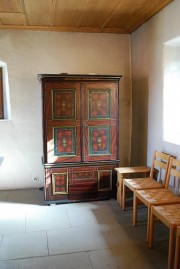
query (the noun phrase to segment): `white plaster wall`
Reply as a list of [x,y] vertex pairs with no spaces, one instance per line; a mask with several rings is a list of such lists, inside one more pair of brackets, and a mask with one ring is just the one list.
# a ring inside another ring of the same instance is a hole
[[[133,81],[137,81],[133,86],[133,96],[138,89],[138,82],[143,80],[147,82],[148,88],[148,95],[147,126],[148,130],[147,135],[147,163],[151,164],[153,151],[156,149],[165,151],[175,155],[180,159],[180,148],[177,144],[169,143],[163,140],[163,83],[164,79],[163,75],[164,63],[164,43],[174,38],[180,36],[180,21],[179,17],[180,11],[180,0],[175,0],[150,20],[143,25],[138,29],[132,33],[131,37],[132,59],[132,73]],[[139,96],[136,100],[140,109],[143,104],[144,100]],[[135,132],[141,134],[141,130],[136,129]],[[146,147],[145,144],[140,147]],[[179,108],[179,116],[180,114],[180,106]],[[133,119],[134,122],[137,119]],[[135,159],[135,152],[134,157]]]
[[[122,164],[129,161],[130,155],[130,142],[131,100],[130,54],[130,42],[129,35],[99,34],[71,33],[46,32],[42,31],[20,31],[0,30],[0,61],[7,63],[9,78],[11,113],[11,121],[0,121],[0,189],[9,189],[22,188],[41,187],[44,185],[43,174],[43,168],[41,160],[42,153],[41,102],[41,95],[40,84],[37,78],[37,74],[42,73],[58,73],[65,72],[78,74],[79,73],[113,74],[124,75],[120,83],[121,88],[120,97],[120,123],[122,127],[120,130],[120,156]],[[32,181],[34,176],[39,176],[39,182]]]

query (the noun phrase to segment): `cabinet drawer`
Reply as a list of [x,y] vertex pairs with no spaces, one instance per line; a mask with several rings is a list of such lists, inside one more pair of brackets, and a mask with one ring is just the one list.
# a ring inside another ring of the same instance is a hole
[[77,167],[72,169],[72,172],[69,178],[69,183],[72,184],[83,184],[88,183],[86,184],[93,182],[97,182],[97,168],[92,166],[93,167],[90,166],[86,167]]
[[81,180],[80,179],[79,183],[73,184],[69,184],[69,190],[68,199],[71,200],[83,200],[96,199],[97,197],[97,182],[89,182]]
[[86,179],[84,178],[90,179],[94,178],[95,172],[96,170],[97,172],[97,167],[91,166],[87,166],[85,167],[78,167],[72,168],[72,179]]

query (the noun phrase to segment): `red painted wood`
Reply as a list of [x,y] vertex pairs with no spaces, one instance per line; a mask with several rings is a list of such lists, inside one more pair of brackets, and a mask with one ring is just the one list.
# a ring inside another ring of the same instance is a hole
[[45,202],[78,201],[84,200],[105,199],[110,198],[115,194],[116,178],[116,174],[114,170],[118,163],[118,97],[120,76],[113,76],[71,75],[38,75],[42,84],[43,114],[43,130],[44,152],[43,162],[45,169]]

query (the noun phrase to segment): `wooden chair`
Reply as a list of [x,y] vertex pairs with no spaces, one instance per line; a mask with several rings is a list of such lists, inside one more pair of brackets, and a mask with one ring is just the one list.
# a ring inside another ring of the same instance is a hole
[[[153,157],[150,174],[150,176],[145,178],[141,178],[125,179],[123,181],[122,201],[122,210],[126,209],[125,208],[126,192],[126,188],[128,188],[134,193],[135,190],[148,189],[155,188],[155,189],[159,188],[163,188],[167,185],[166,182],[167,175],[170,159],[170,155],[162,152],[155,151]],[[161,177],[158,181],[154,179],[154,173],[155,169],[159,172],[159,176]]]
[[142,176],[143,177],[148,176],[150,173],[150,167],[146,166],[139,166],[135,167],[118,167],[114,169],[117,171],[117,201],[119,204],[121,208],[122,206],[122,190],[124,177],[128,175],[129,177],[139,174],[137,175],[141,174]]
[[[179,260],[180,252],[180,225],[178,228],[177,226],[176,240],[175,255],[174,269],[176,269],[180,268]],[[179,264],[179,268],[178,266]]]
[[[174,239],[174,235],[177,228],[180,224],[180,204],[172,204],[172,205],[152,206],[151,211],[150,219],[149,242],[149,247],[152,248],[153,244],[153,235],[154,225],[154,221],[156,218],[162,222],[168,227],[170,231],[169,236],[169,242],[168,261],[168,269],[172,267],[173,256],[174,252],[173,251]],[[179,240],[178,233],[177,231],[177,235],[176,260],[177,260],[179,255],[178,250],[179,245],[178,240]],[[175,263],[178,264],[178,261]],[[176,268],[178,268],[176,264]]]
[[149,242],[149,229],[151,210],[152,206],[155,206],[169,204],[173,204],[180,203],[180,196],[177,196],[170,190],[168,188],[169,181],[171,176],[176,178],[174,179],[176,180],[180,180],[180,171],[177,169],[180,169],[180,160],[176,160],[175,158],[171,157],[171,160],[169,166],[165,187],[160,189],[151,189],[137,190],[134,192],[133,207],[133,224],[135,227],[137,220],[137,206],[139,201],[145,205],[147,206],[148,210],[147,231],[147,239]]

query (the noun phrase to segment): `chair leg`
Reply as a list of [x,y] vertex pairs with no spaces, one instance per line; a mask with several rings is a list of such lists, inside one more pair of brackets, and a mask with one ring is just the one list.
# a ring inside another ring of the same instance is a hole
[[126,187],[123,181],[122,195],[122,210],[125,210],[125,206],[126,192]]
[[154,216],[151,208],[150,219],[149,234],[149,241],[148,242],[149,248],[152,248],[153,246],[153,241],[154,227]]
[[178,269],[179,260],[180,250],[180,228],[178,233],[178,231],[177,229],[176,240],[175,255],[174,269]]
[[150,230],[150,220],[151,210],[151,206],[148,206],[148,213],[147,226],[147,242],[149,242]]
[[133,200],[133,225],[136,226],[137,220],[137,202],[136,191],[134,191]]
[[122,194],[123,180],[123,176],[124,175],[120,174],[119,188],[120,195],[119,204],[120,202],[120,207],[122,207]]
[[172,262],[173,256],[173,248],[174,234],[174,226],[170,226],[169,242],[169,246],[168,257],[168,269],[171,269]]

